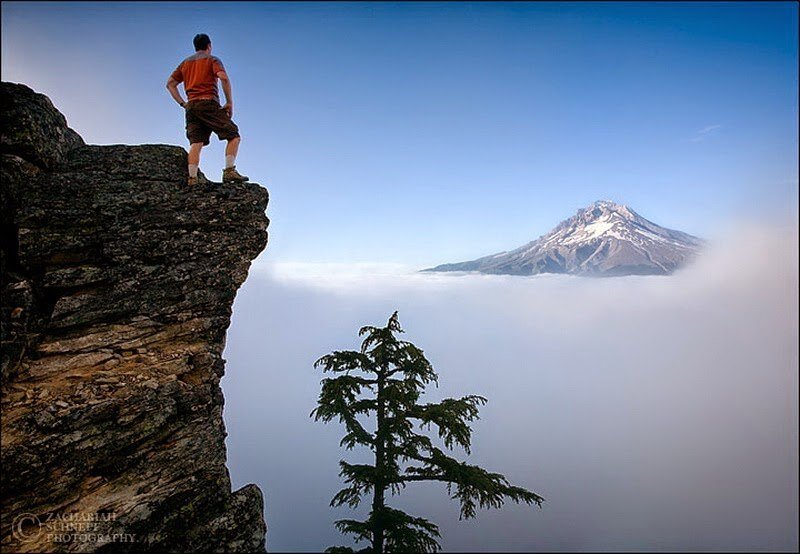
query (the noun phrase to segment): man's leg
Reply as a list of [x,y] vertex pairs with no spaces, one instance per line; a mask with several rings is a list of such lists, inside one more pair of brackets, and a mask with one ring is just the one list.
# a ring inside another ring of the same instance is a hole
[[235,169],[235,161],[241,139],[238,136],[233,138],[228,139],[225,152],[225,168],[223,172],[223,182],[244,182],[250,179],[246,176],[242,175]]
[[201,150],[204,145],[201,141],[197,143],[191,143],[188,156],[188,169],[190,178],[197,179]]
[[241,139],[240,137],[235,137],[227,141],[225,152],[225,169],[230,168],[235,166],[235,160],[238,153],[238,150]]

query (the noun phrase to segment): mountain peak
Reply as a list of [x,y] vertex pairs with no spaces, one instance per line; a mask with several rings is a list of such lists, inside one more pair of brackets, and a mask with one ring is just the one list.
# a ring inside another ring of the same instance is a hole
[[587,209],[598,208],[611,208],[609,209],[618,208],[623,208],[627,206],[621,205],[610,200],[602,199],[603,200],[598,200],[592,203]]
[[626,205],[620,204],[610,200],[597,200],[585,208],[578,210],[578,213],[592,213],[597,216],[601,215],[608,212],[615,212],[627,217],[634,217],[635,213]]
[[702,243],[700,239],[679,231],[664,228],[642,217],[627,206],[608,200],[599,200],[579,210],[575,215],[563,221],[548,233],[518,249],[489,256],[468,262],[441,265],[425,271],[476,271],[484,273],[511,274],[563,273],[587,275],[669,274],[694,256]]

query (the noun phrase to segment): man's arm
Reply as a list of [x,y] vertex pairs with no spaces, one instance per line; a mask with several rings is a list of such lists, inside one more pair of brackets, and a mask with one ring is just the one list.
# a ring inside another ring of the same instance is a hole
[[166,84],[166,87],[173,98],[181,107],[185,107],[185,102],[180,94],[178,90],[178,86],[179,82],[171,76]]
[[224,71],[219,71],[216,75],[220,80],[225,97],[226,103],[223,107],[228,113],[231,118],[233,115],[233,102],[231,84],[226,72]]

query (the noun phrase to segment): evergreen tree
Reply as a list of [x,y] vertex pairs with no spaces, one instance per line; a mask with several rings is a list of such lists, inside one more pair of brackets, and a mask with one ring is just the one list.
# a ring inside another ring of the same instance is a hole
[[[472,395],[457,399],[448,398],[436,403],[419,403],[420,395],[431,382],[438,385],[437,375],[421,350],[410,342],[398,340],[394,334],[403,332],[395,311],[384,328],[366,326],[359,330],[359,336],[365,336],[360,351],[335,351],[317,360],[314,365],[337,376],[323,379],[317,407],[310,414],[318,421],[339,420],[347,431],[339,444],[349,450],[357,446],[369,448],[374,454],[374,464],[352,464],[340,460],[340,475],[347,485],[332,498],[331,506],[347,505],[355,509],[366,495],[372,494],[372,508],[366,520],[342,519],[334,524],[343,533],[353,535],[357,542],[370,541],[370,552],[435,552],[440,549],[438,527],[426,519],[412,516],[386,505],[386,494],[396,495],[410,482],[435,481],[446,483],[449,495],[460,503],[461,519],[475,517],[476,508],[500,508],[506,498],[518,503],[541,505],[543,498],[523,488],[511,485],[504,476],[457,460],[435,445],[429,436],[414,431],[435,429],[445,449],[452,450],[457,446],[470,454],[471,434],[470,422],[478,419],[478,407],[486,403],[485,397]],[[341,547],[334,547],[331,552],[352,551]]]

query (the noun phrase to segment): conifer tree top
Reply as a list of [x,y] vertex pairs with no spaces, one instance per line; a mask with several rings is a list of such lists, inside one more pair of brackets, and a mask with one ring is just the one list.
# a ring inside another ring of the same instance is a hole
[[[335,522],[338,529],[360,541],[370,541],[372,552],[434,552],[440,549],[438,527],[430,521],[387,506],[386,493],[392,496],[400,493],[409,483],[427,481],[444,482],[451,497],[460,503],[460,518],[475,517],[477,508],[500,508],[505,500],[541,506],[543,498],[535,493],[510,484],[504,476],[453,458],[447,452],[458,447],[469,455],[472,436],[470,423],[478,418],[478,407],[487,403],[484,397],[476,395],[445,399],[435,403],[419,403],[426,386],[432,382],[438,385],[438,377],[421,349],[407,341],[399,340],[396,335],[403,333],[396,310],[384,327],[363,326],[358,334],[364,337],[359,351],[335,351],[318,359],[314,366],[336,376],[323,379],[317,406],[310,414],[318,421],[328,422],[335,420],[344,425],[346,431],[339,445],[349,450],[359,446],[374,452],[374,464],[352,464],[340,460],[340,474],[346,486],[333,497],[331,505],[357,507],[365,496],[372,494],[372,510],[366,520],[343,519]],[[374,421],[374,433],[364,426],[365,420]],[[424,431],[436,430],[437,441]],[[337,546],[333,551],[348,551]]]

